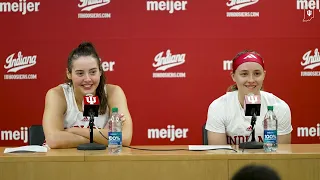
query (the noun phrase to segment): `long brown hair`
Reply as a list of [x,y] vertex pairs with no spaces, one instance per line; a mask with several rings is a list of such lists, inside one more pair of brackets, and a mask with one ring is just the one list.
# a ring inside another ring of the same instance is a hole
[[[100,59],[92,43],[88,42],[83,42],[76,48],[72,50],[72,51],[69,55],[67,65],[68,72],[71,74],[72,71],[73,61],[77,59],[82,56],[90,56],[94,58],[98,64],[99,70],[101,73],[100,80],[98,86],[96,90],[96,94],[99,98],[100,102],[99,114],[104,114],[106,113],[107,103],[107,99],[105,91],[106,78],[104,72],[103,72]],[[71,86],[72,86],[72,80],[70,79],[66,76],[66,78],[65,82]]]
[[[248,52],[254,54],[258,55],[263,59],[260,54],[255,51],[246,49],[247,50],[244,50],[240,52],[232,59],[232,63],[240,56],[243,54],[248,53]],[[227,90],[227,92],[230,92],[238,90],[238,88],[236,84],[232,84],[234,85],[229,86]],[[235,73],[236,69],[233,69],[232,72]],[[262,84],[261,90],[263,90],[263,86]]]

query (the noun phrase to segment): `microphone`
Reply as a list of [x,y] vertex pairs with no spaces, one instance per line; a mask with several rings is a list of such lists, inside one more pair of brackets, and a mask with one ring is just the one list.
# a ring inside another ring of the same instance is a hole
[[100,104],[99,98],[98,96],[94,96],[91,94],[86,94],[88,95],[84,96],[83,100],[84,104],[83,116],[87,116],[91,118],[96,117],[98,117],[98,113]]
[[244,102],[245,117],[246,116],[252,116],[251,121],[251,122],[252,131],[249,136],[249,139],[252,134],[251,142],[244,142],[239,144],[239,148],[246,149],[262,149],[263,147],[263,143],[259,142],[256,142],[255,137],[255,129],[254,127],[256,123],[257,116],[260,116],[261,100],[261,96],[259,95],[255,95],[251,93],[247,94],[249,95],[245,95]]
[[261,96],[259,95],[255,95],[251,93],[247,94],[249,95],[245,95],[244,104],[245,116],[260,116],[261,100]]
[[94,117],[98,117],[100,103],[99,98],[98,96],[94,96],[91,94],[87,94],[83,99],[84,108],[83,109],[83,116],[86,117],[84,116],[90,117],[89,123],[90,131],[90,143],[82,144],[77,147],[78,150],[105,150],[106,148],[106,146],[102,144],[98,144],[93,142],[93,131],[94,121]]

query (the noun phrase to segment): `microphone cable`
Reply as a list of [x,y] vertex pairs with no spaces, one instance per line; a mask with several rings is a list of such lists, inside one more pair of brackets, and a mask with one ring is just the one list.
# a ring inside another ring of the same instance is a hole
[[[140,148],[129,146],[123,145],[121,146],[126,147],[128,148],[137,150],[152,151],[191,151],[188,149],[179,148],[175,149],[154,149]],[[230,150],[235,152],[239,152],[238,151],[232,148],[231,149],[229,148],[211,148],[213,149],[199,150],[193,150],[196,151],[201,151],[218,150]],[[100,130],[100,129],[95,126],[94,126],[98,132],[99,132],[101,136],[108,140],[109,140],[108,137],[105,136]]]

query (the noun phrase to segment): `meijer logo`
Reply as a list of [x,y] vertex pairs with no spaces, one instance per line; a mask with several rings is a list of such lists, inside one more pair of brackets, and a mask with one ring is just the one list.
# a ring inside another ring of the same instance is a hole
[[176,1],[170,0],[172,1],[166,0],[168,1],[147,1],[146,3],[147,7],[147,11],[167,11],[171,14],[175,11],[185,11],[186,9],[187,1]]
[[105,71],[114,71],[115,61],[103,61],[102,63],[101,61],[102,70]]
[[173,125],[168,125],[166,130],[165,128],[162,129],[148,129],[148,139],[160,139],[158,138],[165,139],[170,139],[170,141],[174,141],[175,139],[186,138],[187,138],[187,132],[189,131],[188,128],[175,128],[175,126]]
[[0,13],[3,12],[21,12],[22,15],[24,15],[28,12],[38,12],[39,10],[40,2],[26,2],[26,0],[19,0],[19,2],[0,2]]
[[28,137],[28,128],[26,127],[21,127],[20,130],[0,130],[0,140],[3,141],[10,141],[14,140],[18,141],[20,140],[24,142],[25,143],[27,143],[29,138]]
[[259,0],[229,0],[229,3],[228,1],[227,6],[231,7],[230,8],[230,10],[238,10],[244,7],[249,6],[255,4],[259,2]]
[[83,9],[80,10],[82,11],[91,11],[91,10],[99,7],[104,6],[110,3],[110,0],[80,0],[81,4],[78,4],[78,7]]
[[26,56],[24,57],[21,52],[22,51],[19,51],[16,58],[14,58],[15,53],[12,54],[7,57],[6,61],[7,65],[4,65],[4,68],[9,70],[6,72],[16,72],[22,69],[24,69],[35,65],[36,63],[37,55],[30,56]]
[[223,63],[223,70],[232,70],[232,65],[233,61],[231,60],[224,60]]
[[314,9],[318,9],[319,11],[320,7],[320,3],[319,0],[297,0],[297,8],[298,10],[303,9],[309,9],[313,10]]
[[320,137],[320,123],[319,123],[315,126],[317,127],[297,127],[297,136],[300,137],[316,137],[316,136]]

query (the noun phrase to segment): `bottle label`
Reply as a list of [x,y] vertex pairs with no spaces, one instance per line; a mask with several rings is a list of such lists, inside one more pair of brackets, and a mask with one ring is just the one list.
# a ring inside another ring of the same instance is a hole
[[275,130],[264,130],[264,143],[269,143],[276,144],[277,142],[277,131]]
[[108,136],[109,142],[108,140],[108,145],[122,145],[122,132],[108,132]]

